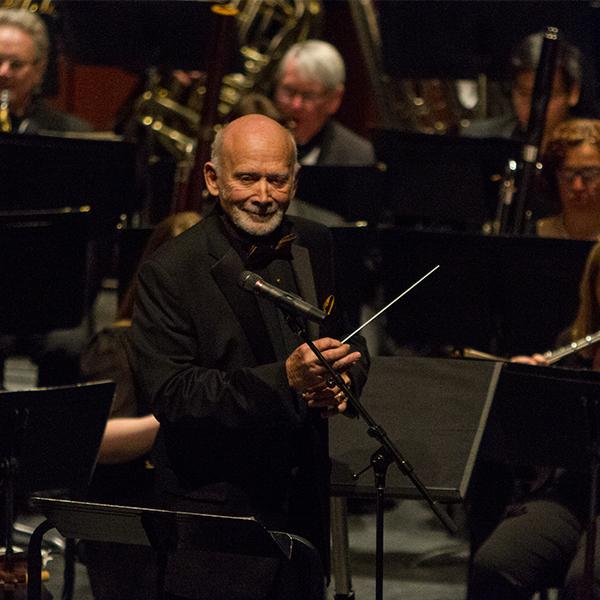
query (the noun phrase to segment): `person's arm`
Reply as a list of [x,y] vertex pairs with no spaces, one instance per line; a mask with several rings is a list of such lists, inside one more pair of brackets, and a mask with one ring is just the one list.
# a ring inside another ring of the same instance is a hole
[[152,414],[143,417],[127,418],[117,418],[109,419],[105,428],[98,456],[98,463],[103,464],[115,464],[128,462],[138,458],[150,452],[159,429],[159,423]]
[[160,423],[182,423],[207,419],[218,422],[229,428],[273,427],[280,423],[297,423],[302,416],[294,391],[289,387],[284,360],[253,366],[254,359],[230,305],[204,264],[175,263],[175,268],[166,270],[163,265],[151,259],[141,269],[138,281],[138,294],[130,338],[130,360],[138,385]]
[[[187,272],[184,281],[155,261],[149,260],[142,269],[139,278],[138,296],[131,337],[131,360],[137,380],[155,415],[161,423],[183,423],[190,420],[212,419],[233,428],[273,427],[280,423],[295,423],[304,416],[296,395],[325,380],[323,370],[306,344],[302,344],[288,360],[252,366],[253,358],[245,344],[243,335],[227,301],[215,284],[212,275],[201,272]],[[360,355],[333,338],[326,337],[316,341],[324,354],[341,372],[360,359]],[[198,292],[188,283],[198,281]]]

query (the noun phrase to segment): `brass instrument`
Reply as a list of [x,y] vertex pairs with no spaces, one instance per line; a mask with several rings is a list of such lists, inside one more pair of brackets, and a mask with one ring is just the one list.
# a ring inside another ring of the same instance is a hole
[[[594,344],[600,342],[600,330],[587,335],[564,346],[558,348],[554,350],[549,350],[542,354],[547,364],[551,365],[574,353],[578,352]],[[509,359],[470,348],[465,348],[459,352],[461,358],[468,358],[497,361],[502,362],[508,362]]]
[[55,5],[54,0],[43,0],[39,1],[33,0],[3,0],[0,4],[0,8],[16,8],[28,10],[33,13],[50,14],[50,15],[55,13]]
[[[309,37],[316,25],[321,13],[321,0],[236,0],[228,4],[237,10],[236,20],[239,51],[243,72],[225,74],[223,78],[218,101],[218,120],[222,123],[234,107],[244,95],[253,90],[265,92],[278,61],[290,46]],[[199,130],[202,126],[200,117],[206,92],[206,73],[194,72],[192,76],[175,72],[164,74],[155,69],[150,74],[146,89],[136,102],[134,109],[134,120],[149,131],[153,139],[178,161],[190,162],[194,154]]]
[[10,117],[9,95],[9,91],[7,89],[3,89],[0,93],[0,131],[7,133],[12,131],[12,125]]

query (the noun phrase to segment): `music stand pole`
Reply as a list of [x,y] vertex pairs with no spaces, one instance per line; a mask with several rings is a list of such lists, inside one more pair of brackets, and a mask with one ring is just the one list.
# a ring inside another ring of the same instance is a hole
[[375,585],[380,595],[376,595],[376,600],[383,600],[382,590],[383,580],[383,502],[386,473],[388,467],[393,461],[403,474],[408,477],[444,527],[450,533],[456,533],[457,527],[450,517],[431,496],[426,488],[414,471],[412,466],[395,446],[383,428],[377,423],[366,409],[352,393],[339,373],[337,373],[315,345],[308,335],[306,328],[298,317],[282,308],[287,321],[293,331],[304,340],[320,362],[330,374],[328,382],[329,387],[336,385],[343,391],[350,405],[368,426],[367,434],[375,439],[381,444],[381,448],[372,455],[369,468],[374,468],[376,492],[380,501],[377,506],[377,555],[379,559],[376,569],[377,580]]
[[16,480],[19,468],[18,456],[24,427],[20,425],[26,421],[26,415],[16,408],[9,417],[10,423],[10,434],[5,452],[0,461],[0,479],[4,487],[4,538],[5,552],[3,569],[5,573],[14,575],[13,581],[5,581],[4,598],[14,598],[14,590],[13,586],[17,585],[18,579],[15,573],[15,565],[13,541],[13,527],[15,511],[15,500]]

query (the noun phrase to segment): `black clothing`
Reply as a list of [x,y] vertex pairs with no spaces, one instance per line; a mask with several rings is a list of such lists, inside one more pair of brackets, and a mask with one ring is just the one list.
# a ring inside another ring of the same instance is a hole
[[37,98],[33,100],[30,106],[22,117],[17,117],[11,114],[10,117],[13,131],[16,133],[23,133],[32,134],[60,132],[74,132],[83,133],[90,132],[94,129],[89,123],[77,117],[51,108],[45,100]]
[[[284,361],[291,343],[279,312],[267,301],[243,290],[236,284],[246,259],[230,229],[225,227],[217,210],[203,221],[160,248],[140,270],[138,300],[133,321],[130,356],[137,383],[148,399],[161,426],[155,454],[160,496],[172,508],[229,515],[255,515],[270,529],[286,530],[308,539],[318,548],[327,565],[328,547],[329,466],[326,422],[289,388]],[[279,287],[294,285],[296,292],[317,307],[334,291],[331,237],[326,228],[302,219],[285,220],[279,234],[295,233],[290,259],[276,258],[258,272]],[[212,573],[204,571],[201,591],[197,576],[190,580],[188,567],[199,565],[203,556],[173,555],[167,573],[173,594],[201,597],[198,593],[217,593],[232,598],[256,586],[256,597],[263,597],[274,575],[274,564],[242,558],[234,563],[230,555],[223,564],[211,557]],[[316,325],[308,323],[309,334],[313,339],[327,335],[342,336],[346,327],[337,312],[325,321],[319,336]],[[361,338],[354,342],[364,357],[350,372],[357,393],[365,382],[369,359]],[[227,576],[235,568],[236,582]],[[222,588],[226,578],[232,589]]]
[[367,166],[375,164],[376,160],[373,146],[369,141],[350,130],[334,119],[330,119],[319,133],[314,136],[307,144],[298,145],[298,156],[301,163],[307,154],[316,148],[320,148],[316,164],[320,165],[345,166]]

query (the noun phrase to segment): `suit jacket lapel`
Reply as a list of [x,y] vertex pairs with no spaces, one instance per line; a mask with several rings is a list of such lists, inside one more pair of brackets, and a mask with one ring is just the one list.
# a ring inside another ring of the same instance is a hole
[[[309,252],[306,247],[292,244],[292,254],[293,258],[292,265],[298,288],[299,295],[313,306],[317,306],[317,296],[314,282],[314,278],[310,260]],[[319,338],[319,329],[317,324],[312,321],[308,321],[308,334],[312,340]]]
[[246,336],[249,345],[256,359],[256,364],[267,364],[276,361],[275,353],[255,297],[247,291],[239,287],[237,282],[240,274],[244,269],[242,261],[238,254],[231,246],[221,229],[216,216],[209,225],[207,223],[209,251],[216,261],[211,270],[214,279],[222,291]]

